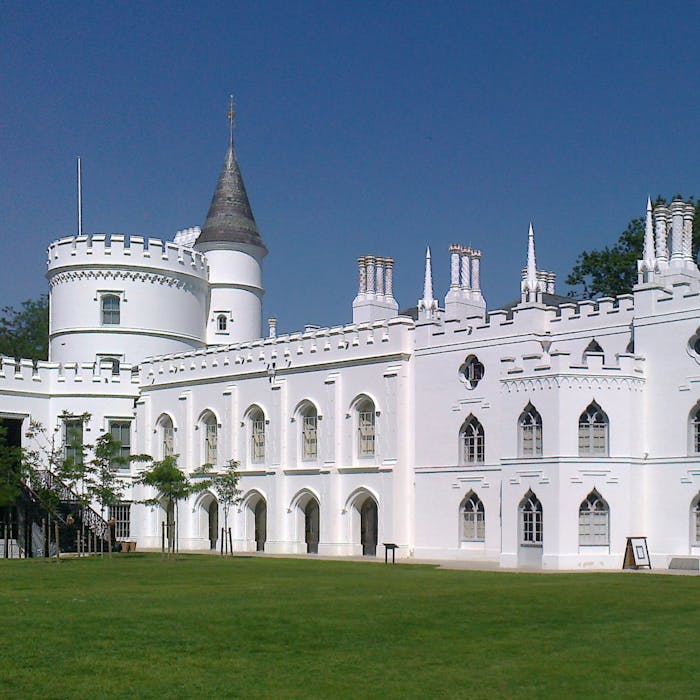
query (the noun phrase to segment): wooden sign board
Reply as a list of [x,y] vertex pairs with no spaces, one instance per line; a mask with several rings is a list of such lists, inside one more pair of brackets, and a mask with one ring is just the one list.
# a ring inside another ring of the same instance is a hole
[[651,569],[651,566],[646,537],[628,537],[625,552],[623,564],[623,569],[638,569],[644,567]]

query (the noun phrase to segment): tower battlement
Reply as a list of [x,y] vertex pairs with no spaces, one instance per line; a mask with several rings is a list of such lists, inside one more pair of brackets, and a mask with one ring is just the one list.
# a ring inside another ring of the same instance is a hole
[[47,275],[51,276],[54,272],[70,267],[92,267],[122,266],[134,268],[154,268],[163,273],[175,273],[195,276],[206,280],[208,273],[208,264],[205,254],[175,243],[154,238],[99,233],[61,238],[48,246]]

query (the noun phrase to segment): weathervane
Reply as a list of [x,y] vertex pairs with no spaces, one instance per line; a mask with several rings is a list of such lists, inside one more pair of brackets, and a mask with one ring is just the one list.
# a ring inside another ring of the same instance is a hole
[[233,142],[233,132],[235,116],[235,108],[233,95],[231,93],[230,97],[230,101],[228,115],[230,131],[230,144],[234,143]]

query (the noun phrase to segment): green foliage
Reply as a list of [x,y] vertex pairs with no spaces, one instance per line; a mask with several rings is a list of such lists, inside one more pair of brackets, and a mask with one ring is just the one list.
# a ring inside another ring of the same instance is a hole
[[21,448],[13,446],[7,444],[7,430],[4,426],[0,426],[0,507],[14,504],[21,492],[21,485],[24,475],[22,469]]
[[[615,244],[600,250],[585,251],[580,254],[573,269],[566,279],[566,283],[575,289],[570,292],[570,296],[589,298],[604,296],[615,296],[631,292],[637,281],[637,260],[642,258],[645,227],[645,217],[633,218]],[[695,204],[695,215],[693,229],[693,254],[696,261],[700,247],[700,200]],[[666,200],[658,196],[655,204],[665,204]],[[682,198],[679,194],[676,198]]]
[[0,309],[0,354],[15,358],[26,358],[36,360],[46,360],[48,356],[48,334],[49,324],[47,295],[43,295],[35,300],[27,300],[22,303],[19,310],[11,306],[6,306]]
[[215,492],[224,512],[224,524],[226,532],[228,528],[228,518],[231,507],[240,503],[242,491],[238,487],[240,475],[237,470],[239,462],[235,460],[228,460],[227,465],[214,472],[212,464],[205,464],[194,471],[192,476],[203,476],[202,480],[196,482],[200,489],[212,488]]
[[129,459],[120,454],[121,445],[120,441],[114,438],[111,433],[104,433],[98,437],[93,448],[93,457],[89,463],[90,467],[88,479],[88,493],[100,504],[103,518],[105,509],[118,503],[123,495],[123,485],[119,477],[119,470],[129,465]]

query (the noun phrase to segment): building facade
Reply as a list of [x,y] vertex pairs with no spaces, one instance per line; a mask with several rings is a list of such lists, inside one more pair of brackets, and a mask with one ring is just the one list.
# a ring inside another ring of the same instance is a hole
[[[520,302],[488,313],[480,287],[481,252],[459,245],[450,246],[450,284],[442,306],[433,295],[432,261],[428,250],[422,296],[413,312],[401,314],[393,295],[393,260],[371,255],[358,258],[358,293],[352,303],[353,323],[277,336],[274,318],[262,334],[263,260],[267,252],[250,207],[232,139],[204,227],[180,231],[172,242],[131,236],[94,234],[63,238],[49,246],[47,276],[50,295],[50,359],[40,363],[3,357],[0,375],[0,417],[24,435],[32,419],[63,435],[72,416],[91,415],[82,427],[86,443],[109,431],[122,442],[124,452],[177,456],[183,470],[238,461],[243,498],[228,521],[235,551],[384,556],[383,543],[396,543],[398,556],[499,562],[503,567],[620,568],[628,536],[647,536],[653,566],[666,567],[673,556],[700,556],[700,273],[692,255],[692,206],[681,201],[648,209],[645,243],[634,294],[577,302],[555,295],[554,275],[537,267],[532,226],[529,231],[526,266],[520,273]],[[126,497],[114,513],[118,536],[144,547],[160,547],[164,509],[142,503],[154,495],[135,482],[142,467],[134,463],[122,472]],[[178,506],[179,549],[218,548],[223,520],[216,492],[207,489]]]

